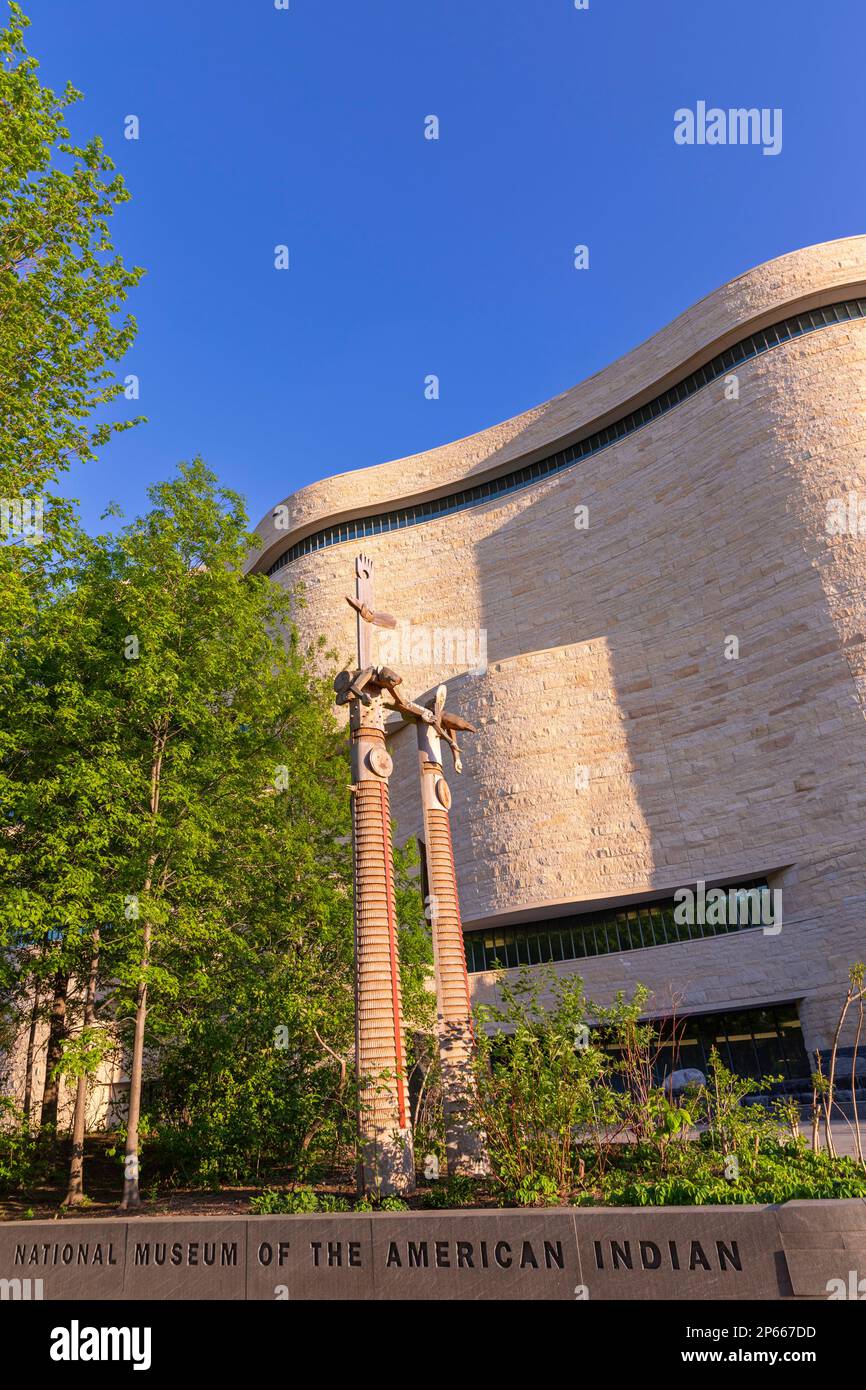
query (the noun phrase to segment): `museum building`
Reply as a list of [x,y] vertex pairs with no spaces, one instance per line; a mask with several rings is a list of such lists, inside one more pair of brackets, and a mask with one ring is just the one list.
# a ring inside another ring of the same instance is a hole
[[[851,967],[866,951],[866,236],[803,249],[748,271],[700,301],[643,344],[571,390],[502,424],[428,452],[323,479],[276,503],[257,528],[262,543],[249,568],[306,592],[297,620],[304,638],[324,634],[349,665],[355,649],[354,616],[346,603],[359,551],[375,560],[376,604],[398,617],[396,631],[378,630],[379,660],[399,671],[408,697],[425,700],[446,679],[449,707],[478,727],[464,739],[464,773],[445,768],[453,793],[451,818],[471,991],[475,1002],[492,1000],[499,968],[542,967],[584,977],[589,996],[603,1004],[640,983],[650,989],[649,1015],[681,1020],[680,1065],[703,1065],[714,1042],[738,1072],[808,1076],[813,1051],[829,1047]],[[395,721],[391,802],[399,838],[421,834],[415,732]],[[678,912],[682,889],[734,898],[767,889],[778,907],[772,924],[749,915]]]

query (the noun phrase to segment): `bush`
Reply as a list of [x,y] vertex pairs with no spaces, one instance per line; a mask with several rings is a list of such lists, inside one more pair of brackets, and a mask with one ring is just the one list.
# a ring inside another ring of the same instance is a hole
[[9,1098],[0,1096],[0,1192],[4,1193],[18,1190],[31,1184],[40,1176],[44,1161],[39,1152],[38,1135],[31,1133],[28,1123],[23,1114]]
[[333,1194],[324,1194],[319,1197],[318,1210],[324,1213],[333,1213],[346,1212],[351,1210],[351,1203],[344,1197]]
[[368,1195],[361,1198],[356,1202],[354,1210],[358,1212],[390,1211],[399,1212],[410,1210],[409,1205],[402,1199],[395,1195],[387,1195],[383,1197],[376,1197]]
[[259,1214],[292,1214],[331,1213],[345,1212],[351,1210],[351,1205],[347,1198],[334,1194],[317,1194],[308,1187],[298,1187],[285,1192],[280,1192],[273,1189],[268,1189],[250,1199],[250,1211]]
[[470,1177],[462,1175],[453,1175],[435,1186],[422,1197],[422,1206],[428,1209],[449,1209],[472,1206],[476,1195],[476,1185]]
[[[781,1142],[767,1138],[753,1163],[736,1168],[736,1177],[725,1178],[726,1157],[703,1142],[689,1145],[681,1171],[660,1176],[653,1174],[649,1163],[645,1172],[628,1172],[625,1166],[605,1174],[598,1200],[605,1204],[621,1206],[777,1204],[792,1200],[866,1197],[866,1175],[850,1158],[834,1159],[823,1153],[812,1153],[802,1141]],[[627,1162],[635,1168],[640,1160],[632,1153]]]
[[[583,1180],[583,1165],[572,1138],[576,1130],[603,1128],[617,1121],[619,1101],[606,1083],[612,1065],[601,1049],[591,1042],[588,1027],[589,1007],[580,978],[560,980],[551,972],[530,974],[524,970],[515,984],[500,981],[501,1007],[480,1009],[477,1034],[476,1093],[473,1103],[476,1128],[485,1135],[493,1180],[506,1202],[527,1206],[566,1200]],[[540,1003],[543,990],[552,996],[552,1006]],[[484,1025],[492,1023],[502,1032],[490,1036]]]
[[282,1193],[272,1189],[268,1189],[250,1200],[250,1211],[259,1214],[307,1214],[319,1211],[319,1202],[317,1196],[310,1188],[301,1187]]
[[[774,1204],[796,1199],[866,1197],[866,1172],[860,1163],[809,1149],[799,1134],[799,1109],[784,1097],[767,1106],[745,1103],[756,1092],[771,1092],[776,1078],[747,1079],[728,1072],[714,1048],[706,1081],[674,1099],[656,1080],[662,1056],[656,1027],[641,1020],[647,993],[639,987],[630,1000],[620,994],[611,1008],[595,1007],[585,998],[582,981],[524,972],[516,984],[500,982],[501,1008],[481,1010],[476,1066],[477,1092],[472,1113],[475,1127],[485,1134],[494,1182],[505,1204],[532,1206],[560,1203],[625,1205]],[[430,1195],[430,1206],[454,1205],[443,1190]],[[482,1027],[491,1021],[503,1031],[491,1037]],[[544,989],[547,1008],[539,1002]]]

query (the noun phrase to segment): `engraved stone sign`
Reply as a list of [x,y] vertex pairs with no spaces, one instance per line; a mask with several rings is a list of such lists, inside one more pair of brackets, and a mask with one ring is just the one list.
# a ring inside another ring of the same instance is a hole
[[157,1300],[537,1300],[830,1299],[866,1295],[866,1202],[854,1201],[793,1202],[780,1207],[574,1208],[387,1212],[330,1215],[84,1219],[0,1223],[0,1300]]
[[641,1208],[581,1209],[575,1213],[582,1278],[590,1299],[699,1299],[718,1300],[786,1297],[791,1288],[779,1259],[780,1246],[774,1208],[751,1207],[709,1207],[687,1208]]

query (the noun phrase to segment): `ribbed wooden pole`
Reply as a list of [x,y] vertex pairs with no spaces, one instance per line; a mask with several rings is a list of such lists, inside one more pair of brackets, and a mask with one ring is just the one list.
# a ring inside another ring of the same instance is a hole
[[483,1137],[467,1123],[474,1089],[473,1062],[474,1037],[469,990],[449,817],[451,794],[442,772],[440,740],[429,724],[417,723],[430,914],[433,943],[448,1174],[481,1175],[489,1170]]
[[[367,705],[357,698],[350,707],[353,812],[356,1040],[360,1153],[359,1186],[362,1191],[408,1193],[414,1191],[414,1157],[406,1071],[388,785],[392,764],[385,747],[382,695],[374,695]],[[358,558],[358,599],[369,602],[370,561]],[[359,663],[368,666],[367,625],[359,618]]]

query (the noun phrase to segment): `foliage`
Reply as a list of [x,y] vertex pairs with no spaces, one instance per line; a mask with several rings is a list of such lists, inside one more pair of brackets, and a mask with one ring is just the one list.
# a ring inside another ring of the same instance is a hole
[[309,1214],[320,1210],[319,1201],[315,1192],[307,1187],[299,1187],[286,1192],[279,1192],[270,1188],[250,1199],[250,1211],[259,1214]]
[[[242,503],[196,460],[151,490],[152,510],[114,536],[83,539],[57,582],[45,587],[21,636],[21,661],[0,696],[0,790],[16,833],[0,837],[0,938],[6,942],[9,995],[65,975],[86,975],[94,925],[102,932],[97,1026],[66,1046],[59,1069],[70,1077],[92,1069],[110,1034],[129,1044],[143,986],[147,988],[145,1114],[150,1159],[162,1177],[197,1185],[254,1180],[286,1170],[300,1177],[340,1156],[354,1143],[352,905],[347,749],[334,720],[328,652],[301,650],[292,620],[292,597],[266,577],[245,577],[243,570],[251,540]],[[425,984],[432,952],[417,882],[417,850],[411,842],[394,856],[411,1066],[430,1051],[434,1008]]]
[[0,30],[0,393],[4,402],[0,423],[0,497],[35,496],[74,460],[89,460],[113,432],[128,428],[134,421],[89,422],[94,410],[114,400],[124,389],[109,367],[124,355],[136,334],[132,318],[117,322],[116,315],[143,272],[126,268],[111,243],[110,218],[129,196],[98,138],[80,146],[70,140],[65,113],[82,96],[69,84],[60,97],[39,81],[37,61],[26,53],[23,37],[29,21],[18,5],[11,2],[6,26]]
[[0,1096],[0,1194],[28,1187],[42,1173],[42,1157],[35,1137],[31,1132],[25,1118],[9,1098]]
[[407,1070],[410,1074],[414,1066],[426,1071],[438,1051],[435,1040],[436,1009],[435,997],[428,988],[433,963],[431,933],[420,890],[420,855],[415,838],[409,838],[402,845],[394,844],[394,883],[397,920],[399,924],[399,943],[402,1001],[407,1043]]
[[[76,523],[72,503],[43,493],[72,462],[91,460],[114,433],[136,422],[91,418],[124,392],[112,369],[134,340],[135,321],[117,316],[142,271],[127,269],[111,244],[111,217],[129,196],[97,138],[80,147],[70,140],[65,113],[81,96],[71,85],[59,96],[39,81],[37,61],[27,54],[24,40],[29,21],[19,6],[10,2],[8,20],[0,32],[0,397],[0,496],[18,505],[37,501],[44,507],[44,542],[37,534],[0,543],[0,886],[0,1003],[15,1013],[37,993],[36,1018],[47,1016],[54,986],[86,964],[88,931],[84,905],[92,893],[91,860],[70,857],[63,842],[63,822],[92,807],[99,775],[94,768],[90,787],[80,774],[74,783],[81,797],[69,797],[63,775],[82,728],[98,715],[85,680],[64,692],[68,718],[55,724],[55,694],[79,642],[82,669],[88,668],[90,634],[79,625],[63,625],[64,599],[81,556],[90,544]],[[42,818],[31,827],[26,782],[39,786]]]
[[660,1038],[654,1026],[641,1019],[646,997],[642,989],[604,1009],[588,1002],[580,980],[558,981],[554,974],[526,974],[514,985],[501,982],[502,1007],[481,1012],[480,1024],[495,1022],[505,1034],[492,1038],[482,1031],[477,1064],[478,1096],[474,1116],[476,1128],[486,1134],[495,1183],[504,1201],[514,1205],[581,1204],[648,1205],[775,1203],[799,1198],[866,1197],[866,1173],[856,1161],[810,1151],[798,1132],[798,1108],[783,1097],[766,1104],[746,1103],[756,1092],[771,1093],[775,1078],[750,1079],[731,1074],[713,1049],[705,1082],[674,1098],[659,1081]]
[[356,1201],[354,1209],[357,1212],[371,1212],[380,1211],[401,1212],[410,1210],[408,1203],[394,1194],[388,1194],[381,1196],[374,1194],[368,1194]]
[[75,1035],[64,1039],[62,1054],[57,1072],[69,1081],[77,1080],[81,1076],[93,1077],[116,1049],[116,1043],[111,1033],[103,1027],[81,1028]]
[[318,1195],[318,1210],[323,1213],[339,1213],[351,1210],[351,1204],[348,1199],[336,1194],[330,1194],[327,1193]]
[[[23,971],[85,969],[93,925],[103,937],[101,1015],[128,1037],[142,983],[149,992],[149,1048],[168,1047],[165,1098],[197,1135],[202,1160],[213,1166],[218,1135],[231,1153],[239,1124],[285,1135],[300,1146],[340,1078],[340,1065],[325,1049],[343,1048],[351,1033],[351,932],[344,749],[330,715],[330,694],[294,638],[288,597],[266,578],[245,579],[241,570],[250,540],[240,499],[220,491],[202,463],[195,462],[152,491],[153,510],[119,534],[83,544],[62,585],[52,587],[27,638],[27,659],[0,698],[4,729],[2,790],[15,835],[0,837],[0,929]],[[276,1027],[286,1028],[286,1047],[277,1045]],[[290,787],[282,790],[282,768],[291,769]]]
[[391,1194],[381,1197],[370,1195],[359,1198],[353,1203],[341,1195],[329,1193],[318,1193],[306,1185],[285,1191],[280,1191],[270,1188],[250,1199],[250,1211],[259,1214],[280,1214],[342,1213],[352,1210],[359,1212],[388,1211],[409,1211],[408,1203]]
[[[579,1182],[579,1161],[572,1136],[576,1127],[607,1125],[616,1118],[615,1098],[603,1083],[611,1065],[599,1046],[587,1041],[589,1007],[580,978],[560,980],[551,972],[531,974],[525,969],[514,984],[502,978],[499,985],[501,1005],[478,1010],[475,1113],[477,1128],[485,1134],[494,1180],[507,1201],[525,1205],[565,1199]],[[487,1029],[494,1024],[500,1033],[492,1037]]]
[[[311,867],[306,889],[319,895],[318,912],[304,911],[303,885],[297,885],[298,911],[287,913],[280,900],[280,865],[273,866],[272,891],[262,883],[256,909],[243,929],[233,932],[199,984],[198,997],[184,1000],[183,1030],[165,1037],[159,1049],[159,1077],[147,1107],[155,1128],[148,1146],[149,1160],[175,1182],[202,1182],[201,1157],[207,1155],[207,1178],[237,1184],[288,1170],[301,1179],[341,1161],[351,1164],[355,1133],[351,1055],[353,1036],[353,973],[350,874],[345,845],[327,848],[338,857],[334,892],[327,898]],[[401,954],[407,943],[420,950],[412,934],[404,929],[400,936]],[[302,833],[313,837],[316,822],[307,820]],[[399,884],[405,871],[399,862],[394,867]]]
[[866,1176],[853,1161],[810,1152],[803,1140],[782,1142],[767,1138],[754,1162],[740,1168],[735,1177],[725,1178],[725,1157],[702,1141],[682,1148],[675,1170],[662,1174],[654,1170],[653,1155],[638,1148],[624,1149],[620,1160],[604,1175],[598,1195],[593,1200],[616,1206],[776,1204],[791,1200],[866,1197]]
[[438,1183],[423,1195],[422,1204],[427,1209],[452,1209],[475,1205],[478,1184],[471,1177],[455,1174]]

